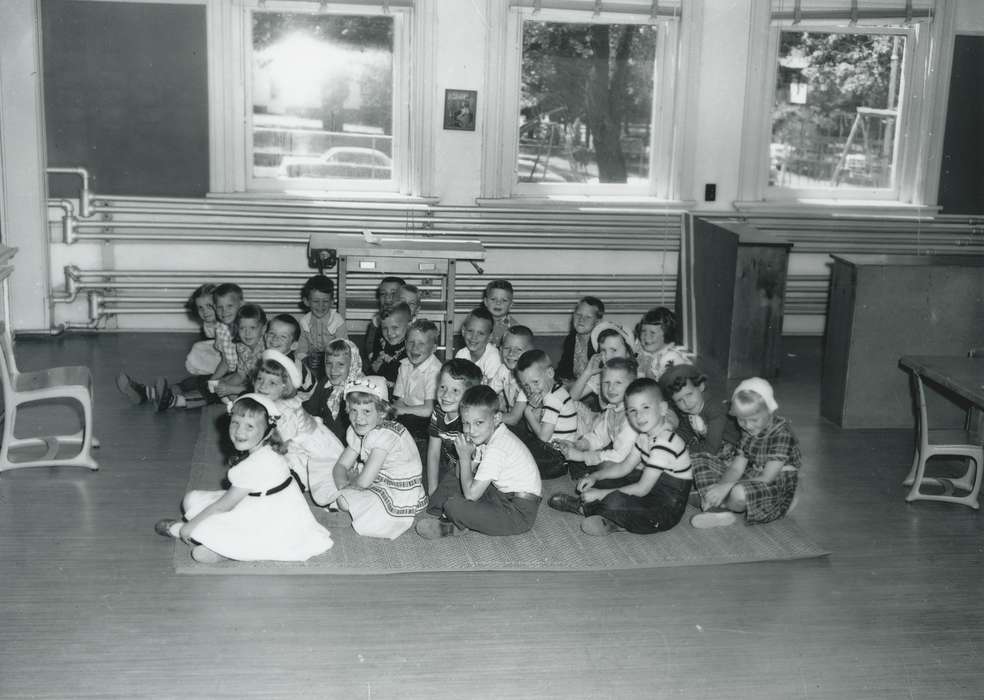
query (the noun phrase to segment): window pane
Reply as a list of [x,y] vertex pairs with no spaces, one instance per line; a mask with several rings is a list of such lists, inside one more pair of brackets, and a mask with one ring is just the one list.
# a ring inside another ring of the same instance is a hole
[[905,36],[885,34],[837,34],[784,31],[780,34],[776,92],[770,150],[770,185],[795,188],[892,188],[895,157],[895,137],[905,44]]
[[653,85],[657,28],[649,25],[585,24],[527,21],[523,25],[522,85],[519,126],[518,182],[545,183],[641,183],[648,182],[653,101]]
[[393,66],[393,18],[379,17],[254,12],[252,16],[253,42],[253,177],[289,180],[300,178],[333,178],[377,180],[392,180]]

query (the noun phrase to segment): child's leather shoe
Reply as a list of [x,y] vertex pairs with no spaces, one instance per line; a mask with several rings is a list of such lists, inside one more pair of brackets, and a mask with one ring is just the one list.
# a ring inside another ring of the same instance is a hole
[[558,493],[551,496],[548,500],[548,506],[553,509],[569,513],[582,514],[582,500],[576,496],[564,493]]

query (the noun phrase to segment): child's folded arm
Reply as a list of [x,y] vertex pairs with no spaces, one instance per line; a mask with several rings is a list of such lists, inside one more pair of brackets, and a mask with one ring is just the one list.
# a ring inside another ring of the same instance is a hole
[[525,401],[517,401],[509,411],[503,413],[503,421],[506,425],[511,426],[517,425],[523,418],[527,404]]
[[382,467],[388,454],[388,450],[381,448],[374,448],[370,453],[364,465],[362,470],[350,484],[360,489],[366,489],[371,486]]
[[770,483],[775,480],[786,463],[784,460],[769,460],[765,465],[761,474],[749,480],[764,483]]
[[572,399],[578,400],[593,392],[589,385],[591,377],[600,372],[600,355],[596,355],[589,359],[589,360],[586,368],[572,385],[567,389]]
[[398,415],[412,415],[426,418],[430,417],[433,412],[434,406],[434,400],[430,399],[426,401],[422,405],[414,406],[407,405],[402,399],[398,399],[394,404]]
[[[591,466],[605,462],[621,463],[632,452],[637,434],[627,424],[610,440],[610,446],[603,449],[593,449],[585,453],[584,463]],[[597,430],[597,424],[604,422],[600,420],[595,422]],[[592,440],[591,434],[586,439]]]
[[631,496],[641,497],[647,495],[653,488],[656,484],[662,473],[660,470],[652,468],[644,468],[638,481],[615,489]]

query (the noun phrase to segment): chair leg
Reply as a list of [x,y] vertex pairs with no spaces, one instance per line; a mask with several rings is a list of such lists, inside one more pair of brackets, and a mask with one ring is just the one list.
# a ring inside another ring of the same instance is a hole
[[912,480],[911,488],[905,500],[911,502],[921,497],[920,488],[924,480],[925,470],[927,459],[922,455],[920,451],[917,451],[918,459],[915,465],[915,474]]
[[915,448],[911,468],[902,483],[903,486],[910,486],[913,484],[918,467],[920,456],[920,451],[918,445]]

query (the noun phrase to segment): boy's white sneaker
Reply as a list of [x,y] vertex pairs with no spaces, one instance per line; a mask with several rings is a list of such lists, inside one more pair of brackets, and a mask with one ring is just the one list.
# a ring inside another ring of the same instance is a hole
[[699,529],[707,529],[717,527],[729,526],[736,522],[736,517],[733,512],[725,510],[710,511],[699,513],[693,516],[690,521],[693,527]]

